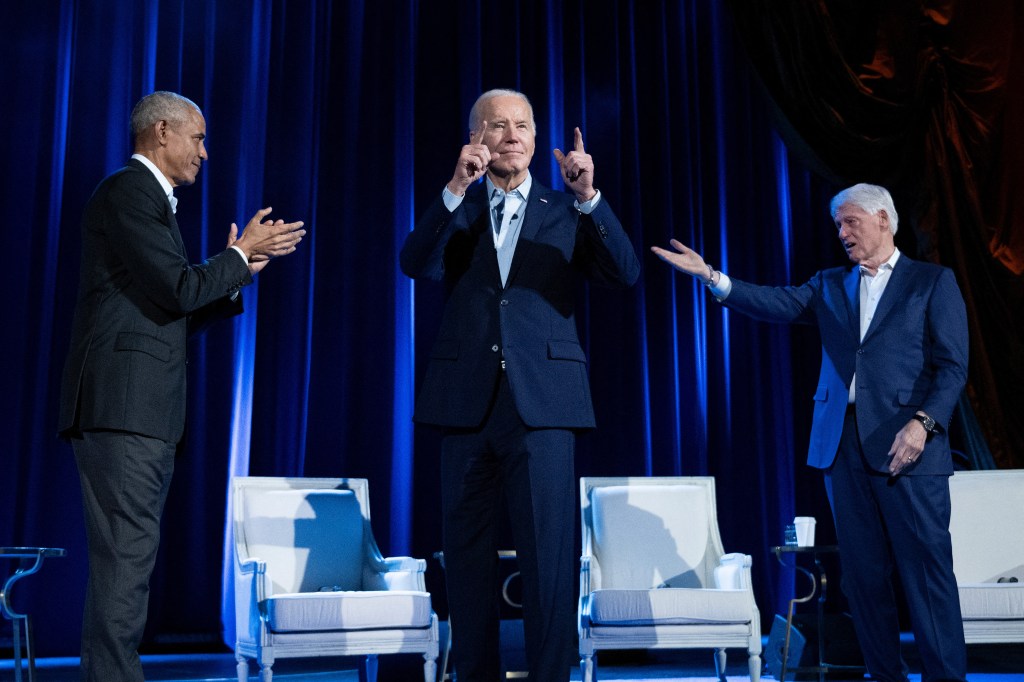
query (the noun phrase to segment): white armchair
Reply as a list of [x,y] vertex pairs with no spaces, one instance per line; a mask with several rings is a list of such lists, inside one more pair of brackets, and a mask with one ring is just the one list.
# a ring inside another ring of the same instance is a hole
[[649,478],[581,478],[582,533],[581,588],[579,607],[580,663],[584,682],[596,679],[596,654],[599,650],[663,648],[714,648],[717,675],[725,680],[726,647],[746,648],[751,682],[758,682],[761,671],[761,641],[760,618],[752,591],[749,555],[724,553],[717,523],[714,479],[709,477],[657,477]]
[[361,479],[239,477],[233,478],[233,512],[237,674],[239,682],[247,682],[249,657],[258,661],[262,682],[270,682],[276,658],[365,655],[359,679],[375,681],[378,654],[423,653],[425,682],[434,682],[439,645],[438,625],[424,581],[425,561],[408,557],[383,558],[371,532],[367,480]]
[[997,470],[993,471],[963,471],[955,473],[950,479],[951,509],[950,531],[952,538],[953,560],[961,607],[966,643],[1024,643],[1024,518],[1024,470]]

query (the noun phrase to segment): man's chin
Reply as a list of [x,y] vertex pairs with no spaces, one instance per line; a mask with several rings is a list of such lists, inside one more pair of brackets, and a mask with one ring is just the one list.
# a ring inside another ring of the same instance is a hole
[[489,168],[493,175],[502,178],[506,178],[521,174],[526,171],[528,164],[515,163],[517,164],[505,164],[491,165]]

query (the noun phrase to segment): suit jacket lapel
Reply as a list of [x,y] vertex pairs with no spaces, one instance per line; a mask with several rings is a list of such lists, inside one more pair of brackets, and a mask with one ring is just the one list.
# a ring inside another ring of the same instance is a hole
[[508,287],[514,280],[517,272],[525,259],[529,257],[530,253],[536,241],[536,236],[551,205],[547,198],[551,191],[534,180],[528,201],[525,216],[516,245],[505,286]]
[[164,194],[163,189],[159,182],[147,166],[141,162],[135,159],[129,159],[128,165],[136,169],[146,177],[151,191],[157,196],[161,198],[165,207],[165,217],[168,229],[172,240],[185,260],[188,260],[186,251],[175,216],[174,212],[171,207],[168,197]]
[[910,273],[912,269],[912,261],[904,255],[901,255],[894,267],[884,291],[879,301],[872,321],[865,334],[865,339],[874,332],[888,315],[894,310],[899,302],[906,300],[906,292],[909,285]]
[[475,247],[476,256],[482,259],[493,272],[493,276],[500,288],[500,273],[498,265],[497,254],[494,244],[491,220],[490,202],[486,190],[486,184],[482,182],[468,190],[462,207],[467,211],[467,216],[471,216],[470,231],[478,240]]
[[175,215],[168,201],[167,210],[168,225],[172,239],[177,245],[183,258],[188,262],[187,252],[176,221]]
[[860,335],[859,294],[860,274],[859,267],[855,267],[844,276],[844,284],[847,313],[848,315],[849,327],[853,332],[855,338],[859,340]]

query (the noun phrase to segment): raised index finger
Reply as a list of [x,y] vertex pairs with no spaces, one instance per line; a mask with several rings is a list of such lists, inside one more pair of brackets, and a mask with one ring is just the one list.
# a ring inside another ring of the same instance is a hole
[[582,135],[580,128],[576,126],[575,130],[574,149],[578,152],[584,152],[584,147]]
[[471,139],[471,143],[477,145],[482,144],[487,125],[487,120],[483,121],[480,129],[476,135],[475,139]]

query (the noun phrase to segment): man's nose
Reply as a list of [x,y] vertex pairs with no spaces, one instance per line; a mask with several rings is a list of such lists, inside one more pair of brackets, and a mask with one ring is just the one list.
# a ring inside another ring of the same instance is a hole
[[208,154],[204,144],[201,144],[199,152],[199,157],[203,160],[207,160],[208,158]]

